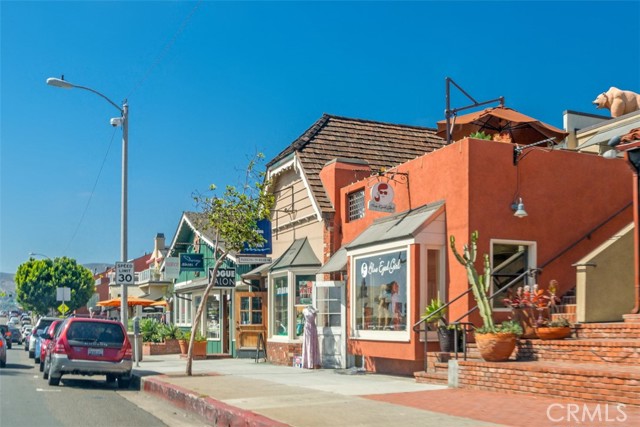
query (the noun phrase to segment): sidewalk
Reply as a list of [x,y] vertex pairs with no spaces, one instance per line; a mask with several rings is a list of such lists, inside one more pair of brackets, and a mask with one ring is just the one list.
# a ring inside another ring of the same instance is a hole
[[175,406],[199,414],[211,425],[248,426],[294,426],[298,427],[345,426],[381,427],[430,426],[450,427],[455,426],[553,426],[557,427],[594,425],[622,427],[640,425],[640,408],[606,406],[588,403],[586,409],[581,402],[470,390],[452,389],[439,385],[419,384],[411,378],[357,372],[352,370],[307,370],[256,362],[252,359],[220,359],[198,360],[193,362],[193,377],[185,376],[186,361],[177,355],[160,356],[146,356],[134,370],[134,375],[140,378],[141,390],[168,400]]

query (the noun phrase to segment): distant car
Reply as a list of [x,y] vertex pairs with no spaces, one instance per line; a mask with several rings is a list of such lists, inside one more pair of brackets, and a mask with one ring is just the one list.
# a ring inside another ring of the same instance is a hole
[[4,368],[6,366],[7,354],[7,344],[5,339],[3,335],[1,333],[0,336],[0,368]]
[[22,340],[22,335],[20,331],[19,327],[9,324],[8,326],[11,333],[11,342],[20,344]]
[[21,325],[30,324],[32,323],[32,321],[31,317],[25,316],[20,319],[20,321]]
[[18,325],[20,324],[20,320],[19,317],[15,316],[10,317],[10,318],[8,323],[11,324]]
[[0,334],[6,341],[6,348],[11,349],[12,346],[11,341],[11,333],[9,329],[9,325],[3,325],[0,325]]
[[48,379],[48,384],[53,386],[58,385],[62,376],[66,374],[83,375],[106,375],[107,382],[113,382],[117,380],[119,388],[128,388],[131,380],[132,364],[132,348],[123,325],[117,321],[89,318],[70,317],[64,320],[60,327],[57,337],[46,359],[42,378]]
[[25,325],[23,328],[23,338],[24,350],[28,352],[29,346],[29,341],[33,327],[32,325]]
[[41,373],[44,369],[44,363],[47,350],[51,346],[54,339],[59,328],[62,323],[62,320],[54,320],[51,324],[47,330],[41,335],[41,343],[40,348],[39,367]]
[[29,354],[29,358],[36,359],[34,363],[39,363],[40,349],[40,341],[39,334],[45,331],[50,325],[54,321],[60,319],[53,317],[41,317],[38,321],[32,330],[31,335],[29,339],[29,346],[28,350]]

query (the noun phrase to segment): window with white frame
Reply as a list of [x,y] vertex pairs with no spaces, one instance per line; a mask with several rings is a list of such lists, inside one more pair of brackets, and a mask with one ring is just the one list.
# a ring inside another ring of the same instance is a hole
[[353,307],[355,320],[355,329],[361,331],[388,331],[395,332],[408,330],[407,307],[409,288],[407,262],[408,251],[404,248],[368,256],[353,257],[354,272],[353,277],[356,282],[352,283],[355,294]]
[[365,198],[364,189],[362,189],[348,194],[347,198],[348,200],[347,206],[348,210],[347,220],[350,222],[364,217],[365,213]]
[[285,276],[277,277],[273,279],[273,287],[274,291],[273,296],[274,300],[273,307],[273,311],[272,334],[275,336],[288,336],[289,329],[288,322],[289,300],[289,288],[288,277],[286,274]]

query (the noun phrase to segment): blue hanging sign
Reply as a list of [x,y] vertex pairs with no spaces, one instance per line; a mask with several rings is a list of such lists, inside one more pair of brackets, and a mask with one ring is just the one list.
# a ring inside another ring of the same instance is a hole
[[204,272],[204,258],[203,254],[191,253],[180,253],[180,271],[197,271]]
[[272,242],[271,223],[269,219],[264,219],[257,222],[257,226],[258,232],[262,235],[266,242],[258,246],[251,248],[245,243],[244,248],[241,254],[252,255],[267,255],[272,253]]

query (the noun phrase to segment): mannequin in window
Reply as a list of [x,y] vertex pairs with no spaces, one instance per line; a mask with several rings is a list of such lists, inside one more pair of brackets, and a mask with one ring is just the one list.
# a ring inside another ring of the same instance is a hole
[[320,363],[319,346],[317,333],[316,320],[317,311],[313,306],[309,305],[303,309],[303,315],[305,320],[304,329],[304,336],[302,352],[302,367],[308,369],[314,369],[319,367]]
[[390,284],[386,284],[381,286],[380,293],[377,298],[378,302],[378,329],[382,329],[386,328],[389,324],[389,307],[391,300],[391,291]]

